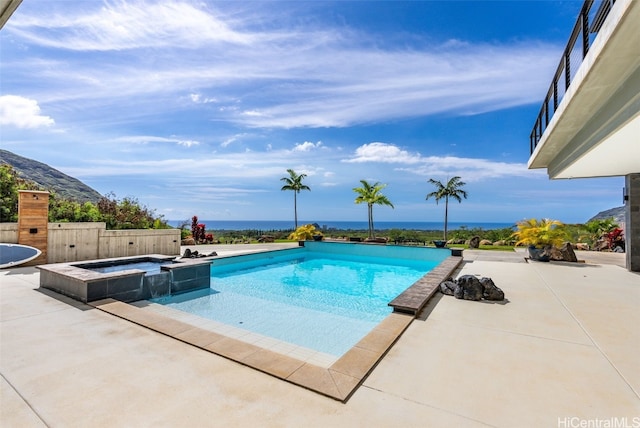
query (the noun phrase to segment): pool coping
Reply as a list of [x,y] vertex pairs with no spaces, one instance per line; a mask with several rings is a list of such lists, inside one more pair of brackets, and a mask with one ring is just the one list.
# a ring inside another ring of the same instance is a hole
[[[226,358],[299,386],[345,403],[413,321],[419,311],[411,312],[405,309],[391,313],[354,346],[328,368],[322,367],[187,323],[162,314],[146,311],[139,307],[109,298],[88,303],[95,308],[201,349]],[[450,256],[397,297],[394,301],[407,293],[403,299],[407,298],[414,304],[410,308],[423,307],[437,290],[437,284],[450,276],[462,261],[462,257]]]
[[463,258],[459,256],[450,256],[421,278],[391,301],[388,305],[393,307],[395,312],[406,313],[416,316],[424,307],[429,300],[437,291],[441,282],[449,278],[462,262]]

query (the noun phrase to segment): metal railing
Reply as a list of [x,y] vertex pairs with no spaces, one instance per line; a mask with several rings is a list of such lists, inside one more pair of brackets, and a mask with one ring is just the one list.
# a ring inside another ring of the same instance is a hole
[[532,154],[556,111],[564,95],[568,89],[576,72],[581,64],[613,5],[616,0],[585,0],[554,76],[530,135],[530,153]]

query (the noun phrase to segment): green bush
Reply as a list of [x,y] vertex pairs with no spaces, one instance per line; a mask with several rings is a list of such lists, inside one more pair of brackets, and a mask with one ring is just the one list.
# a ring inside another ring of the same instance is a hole
[[518,230],[511,235],[517,239],[516,246],[520,245],[531,246],[538,248],[542,248],[546,246],[559,246],[568,239],[564,224],[557,220],[545,219],[539,220],[532,218],[533,219],[524,220],[516,224]]

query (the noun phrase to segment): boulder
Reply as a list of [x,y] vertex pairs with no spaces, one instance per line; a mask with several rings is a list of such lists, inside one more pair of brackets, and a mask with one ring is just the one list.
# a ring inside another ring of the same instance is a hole
[[475,249],[479,248],[480,243],[480,239],[479,236],[475,236],[469,240],[469,244],[468,244],[470,249]]
[[488,246],[486,245],[493,245],[493,244],[490,240],[484,239],[480,241],[479,244],[479,245],[483,246],[482,245]]
[[454,297],[458,299],[477,301],[481,300],[483,297],[483,287],[479,280],[475,276],[471,275],[464,275],[457,279],[456,283],[456,287],[454,290]]
[[550,259],[556,261],[577,262],[577,258],[570,243],[566,242],[559,248],[553,246],[550,250]]
[[574,262],[578,261],[577,257],[574,251],[571,243],[567,242],[565,242],[560,249],[561,254],[562,253],[564,262],[565,261]]
[[194,238],[190,237],[191,238],[186,238],[182,240],[181,241],[181,245],[196,245]]
[[444,295],[449,295],[453,296],[454,295],[454,291],[457,286],[457,285],[456,281],[451,278],[448,278],[448,279],[439,284],[440,290]]
[[546,247],[542,249],[536,248],[533,246],[528,246],[527,250],[530,260],[545,262],[549,261],[551,257],[552,247]]
[[584,251],[588,251],[590,249],[589,244],[585,243],[576,243],[575,245],[575,249]]
[[217,256],[217,253],[214,251],[208,254],[200,253],[197,250],[193,251],[187,248],[182,256],[182,258],[188,258],[192,259],[199,258],[210,257]]
[[499,240],[495,242],[494,241],[492,245],[495,246],[506,246],[507,244],[505,240]]
[[504,300],[504,292],[498,287],[494,283],[491,278],[483,277],[479,281],[483,287],[483,297],[485,300],[500,301]]
[[494,284],[491,278],[484,277],[480,279],[473,275],[464,275],[455,280],[450,277],[439,284],[439,288],[442,293],[446,295],[452,295],[458,299],[478,301],[483,299],[487,300],[498,301],[504,300],[504,292]]
[[609,244],[607,240],[603,239],[599,240],[594,244],[594,250],[599,251],[605,251],[609,250]]

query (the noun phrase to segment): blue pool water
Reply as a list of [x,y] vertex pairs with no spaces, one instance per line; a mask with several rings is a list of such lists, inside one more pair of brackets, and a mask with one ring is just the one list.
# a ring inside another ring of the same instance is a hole
[[410,258],[409,253],[390,256],[371,254],[369,250],[355,251],[367,246],[358,245],[326,246],[320,245],[315,248],[303,248],[219,259],[211,267],[211,288],[158,299],[156,302],[190,313],[335,356],[340,356],[353,346],[391,312],[389,302],[443,260],[449,253],[441,250],[423,251],[428,249],[415,248]]
[[173,263],[169,261],[143,261],[141,262],[132,262],[120,264],[115,264],[104,266],[87,267],[85,268],[99,273],[119,272],[124,270],[135,269],[144,270],[148,274],[153,274],[161,272],[161,266]]

